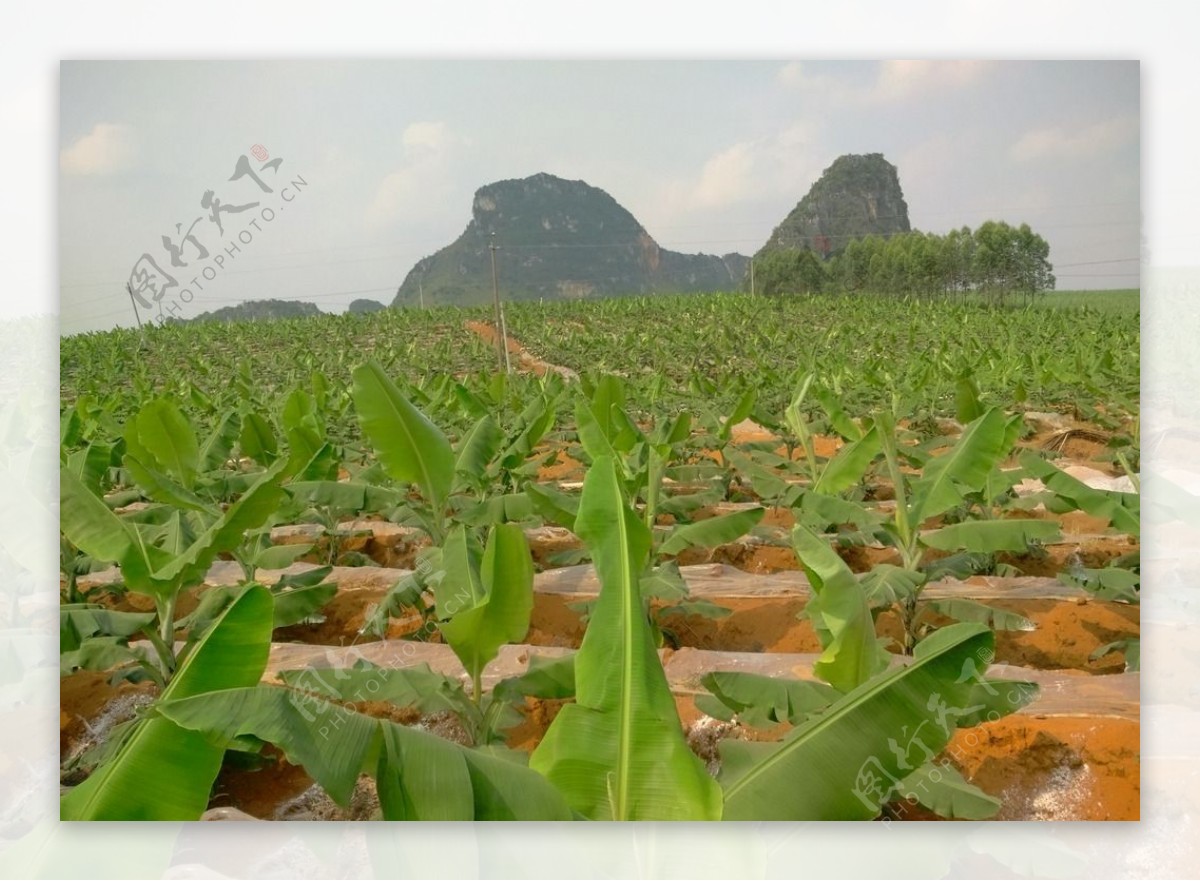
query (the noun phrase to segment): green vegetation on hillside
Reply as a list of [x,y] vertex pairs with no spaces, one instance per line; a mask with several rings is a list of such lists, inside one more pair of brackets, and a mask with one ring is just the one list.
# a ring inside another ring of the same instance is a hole
[[662,249],[631,213],[603,190],[581,181],[569,181],[544,173],[521,179],[496,182],[480,188],[474,196],[471,221],[457,240],[418,262],[405,278],[392,305],[478,305],[490,302],[492,294],[492,244],[497,245],[496,264],[502,290],[507,300],[574,299],[635,294],[726,290],[737,285],[746,264],[742,255],[683,254]]
[[826,256],[841,250],[853,239],[868,235],[889,236],[911,231],[908,210],[899,181],[897,168],[877,153],[863,155],[849,154],[838,157],[823,173],[803,198],[775,229],[767,242],[756,255],[756,259],[780,250],[799,249],[813,250]]
[[323,314],[315,304],[298,301],[271,299],[248,300],[238,304],[202,313],[189,320],[169,319],[166,323],[206,322],[257,321],[302,318],[319,316]]
[[867,291],[894,295],[931,296],[975,294],[989,301],[1002,301],[1013,295],[1027,296],[1053,289],[1055,282],[1046,241],[1025,223],[1016,228],[1004,222],[987,221],[973,231],[966,227],[941,236],[916,231],[885,237],[873,236],[852,240],[838,253],[824,262],[810,249],[773,250],[755,259],[755,291],[770,295],[830,291],[857,293]]

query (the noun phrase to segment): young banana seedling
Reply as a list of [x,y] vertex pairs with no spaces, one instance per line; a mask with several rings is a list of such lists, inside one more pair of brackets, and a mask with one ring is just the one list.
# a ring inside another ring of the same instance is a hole
[[[155,604],[155,627],[147,633],[158,656],[159,676],[169,682],[177,667],[175,606],[183,590],[199,585],[218,556],[238,548],[247,532],[260,527],[279,505],[288,462],[281,459],[257,475],[237,500],[224,508],[202,497],[201,475],[209,454],[203,454],[192,426],[169,399],[150,401],[125,427],[123,465],[142,493],[158,504],[132,515],[116,515],[73,468],[65,466],[60,473],[61,532],[75,547],[96,560],[116,563],[127,588],[151,596]],[[78,648],[89,647],[85,637]]]
[[[641,518],[651,535],[652,543],[646,571],[641,578],[641,588],[648,601],[653,601],[651,620],[659,643],[680,644],[679,623],[689,614],[718,619],[729,614],[729,610],[708,601],[693,599],[673,557],[690,547],[715,547],[735,540],[750,531],[766,514],[762,506],[739,510],[688,523],[675,523],[664,529],[658,526],[660,512],[680,513],[687,507],[677,499],[664,496],[664,479],[679,446],[689,438],[692,422],[687,410],[672,418],[660,419],[649,432],[639,427],[624,409],[624,388],[618,377],[606,376],[597,383],[591,399],[578,402],[575,415],[581,443],[592,462],[607,456],[620,464],[623,485],[630,498],[642,500]],[[560,495],[558,521],[563,526],[578,510],[563,502]],[[587,612],[594,603],[584,605]]]
[[1007,416],[1001,409],[993,407],[965,426],[959,439],[944,452],[926,459],[919,477],[901,465],[906,452],[897,442],[895,419],[890,410],[877,413],[875,423],[894,493],[893,515],[881,525],[881,537],[899,553],[900,565],[879,564],[863,580],[872,604],[896,607],[902,624],[904,654],[912,654],[923,631],[921,619],[926,612],[935,612],[957,620],[981,622],[995,629],[1032,629],[1032,623],[1023,617],[961,598],[921,601],[921,595],[933,569],[926,557],[931,550],[949,553],[989,554],[1027,550],[1031,543],[1055,540],[1060,534],[1058,525],[1048,521],[985,517],[924,530],[927,524],[974,499],[992,499],[991,489],[1008,479],[995,473],[1000,463],[1010,454],[1020,432],[1021,416]]

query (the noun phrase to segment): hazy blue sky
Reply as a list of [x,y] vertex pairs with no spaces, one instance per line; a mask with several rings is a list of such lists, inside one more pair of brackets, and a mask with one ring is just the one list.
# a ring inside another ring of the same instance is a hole
[[[603,188],[635,215],[662,246],[685,252],[752,254],[837,155],[880,151],[897,166],[914,228],[937,232],[991,218],[1028,223],[1048,239],[1060,289],[1136,286],[1139,251],[1139,70],[1136,62],[779,62],[495,62],[475,61],[67,62],[61,69],[60,212],[61,321],[64,334],[134,322],[124,284],[143,252],[186,285],[189,268],[174,269],[161,237],[190,228],[212,255],[223,240],[200,201],[208,189],[228,208],[257,200],[279,208],[280,185],[301,176],[306,182],[272,221],[261,225],[181,312],[186,316],[251,298],[303,299],[337,312],[358,296],[388,302],[414,262],[454,239],[469,222],[472,193],[484,183],[545,171]],[[264,194],[248,176],[230,182],[237,159],[259,144],[282,163],[259,174],[274,193]],[[262,207],[221,216],[227,245]],[[179,258],[193,267],[204,265],[189,244]]]

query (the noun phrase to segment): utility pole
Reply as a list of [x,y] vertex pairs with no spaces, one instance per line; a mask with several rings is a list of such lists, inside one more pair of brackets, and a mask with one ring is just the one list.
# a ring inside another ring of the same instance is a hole
[[495,232],[492,231],[489,245],[492,275],[494,308],[494,321],[498,351],[497,352],[499,368],[507,373],[511,372],[507,344],[507,338],[498,288],[496,257],[497,246],[495,242]]
[[424,309],[423,288],[423,280],[420,276],[418,280],[419,290],[419,304],[421,309]]
[[754,261],[753,257],[751,257],[749,266],[750,270],[750,283],[752,297],[755,293],[755,284],[754,265]]
[[142,325],[138,311],[136,301],[131,282],[127,282],[126,289],[129,294],[139,329],[141,329]]

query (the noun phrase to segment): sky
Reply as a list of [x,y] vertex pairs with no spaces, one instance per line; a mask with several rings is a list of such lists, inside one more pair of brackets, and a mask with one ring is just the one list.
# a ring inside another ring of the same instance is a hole
[[60,72],[59,191],[60,330],[65,334],[136,324],[126,284],[132,276],[175,280],[162,299],[182,318],[250,299],[300,299],[337,313],[358,297],[388,303],[414,262],[456,239],[470,220],[473,192],[486,183],[547,172],[602,188],[633,214],[662,247],[689,253],[754,253],[828,166],[841,154],[879,152],[896,165],[914,228],[937,233],[991,219],[1028,224],[1047,239],[1060,290],[1137,287],[1141,251],[1139,64],[1119,61],[814,61],[745,61],[135,61],[63,62]]

